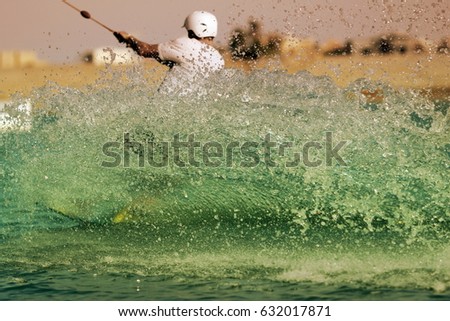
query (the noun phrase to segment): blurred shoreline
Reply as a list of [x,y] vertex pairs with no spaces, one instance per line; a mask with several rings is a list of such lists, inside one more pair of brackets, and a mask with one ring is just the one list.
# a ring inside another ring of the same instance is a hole
[[[251,21],[247,30],[237,28],[231,38],[227,48],[219,48],[225,58],[227,68],[236,68],[250,72],[256,69],[264,69],[272,71],[282,71],[292,74],[303,71],[307,71],[316,76],[328,76],[340,87],[346,87],[359,79],[366,79],[378,86],[385,83],[396,90],[409,89],[416,91],[434,100],[443,100],[450,101],[450,61],[448,44],[450,40],[443,38],[441,43],[429,44],[403,34],[393,33],[357,41],[349,40],[344,43],[333,41],[319,45],[315,40],[293,38],[271,33],[263,33],[258,22]],[[124,47],[115,48],[97,48],[86,53],[78,62],[67,64],[50,64],[39,60],[33,51],[0,51],[0,101],[6,101],[16,94],[26,97],[30,96],[34,89],[53,83],[65,87],[82,88],[108,77],[116,71],[120,73],[136,66],[142,70],[146,81],[153,86],[160,84],[168,68],[151,59],[143,59]]]
[[318,56],[314,59],[296,64],[291,57],[287,62],[283,62],[283,57],[264,58],[254,62],[231,62],[231,66],[249,70],[266,68],[270,70],[284,70],[290,73],[306,71],[316,76],[329,76],[335,84],[342,88],[348,87],[352,83],[360,79],[367,79],[375,84],[380,83],[386,84],[396,90],[406,89],[414,90],[426,95],[431,99],[450,100],[450,58],[446,55],[420,55],[410,54],[408,55],[376,56],[338,56],[334,57],[328,56]]
[[[375,83],[380,82],[385,83],[396,89],[413,89],[427,95],[432,99],[450,100],[450,60],[448,55],[409,54],[405,55],[377,56],[318,56],[313,59],[305,60],[298,60],[294,57],[285,57],[277,55],[248,61],[236,61],[226,56],[226,68],[236,68],[248,71],[256,69],[266,69],[272,71],[285,71],[289,73],[295,73],[301,71],[307,71],[316,76],[329,76],[339,87],[346,87],[351,83],[362,78],[367,79]],[[0,100],[7,100],[17,93],[26,97],[30,95],[33,89],[41,87],[53,82],[61,86],[80,88],[94,83],[109,73],[111,68],[118,71],[128,69],[129,65],[108,66],[85,63],[74,63],[76,64],[53,65],[52,64],[33,67],[6,69],[0,71]],[[147,81],[154,84],[162,80],[167,68],[150,59],[140,62],[145,70]]]

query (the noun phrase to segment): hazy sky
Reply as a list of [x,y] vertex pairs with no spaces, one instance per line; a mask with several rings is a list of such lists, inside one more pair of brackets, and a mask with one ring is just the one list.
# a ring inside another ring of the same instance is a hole
[[[322,42],[331,39],[343,40],[347,37],[357,38],[392,31],[406,32],[418,37],[433,40],[450,35],[450,0],[306,0],[271,0],[249,1],[225,0],[216,1],[208,0],[159,0],[70,0],[80,9],[89,11],[92,16],[114,29],[127,31],[150,43],[156,43],[183,35],[185,31],[180,28],[186,15],[192,11],[201,9],[214,12],[219,20],[219,32],[218,41],[224,44],[232,28],[237,25],[245,25],[250,16],[260,19],[264,25],[264,30],[269,31],[277,30],[304,38],[314,38]],[[41,59],[57,62],[71,62],[79,59],[79,54],[91,48],[118,45],[114,37],[109,33],[92,22],[84,19],[60,0],[1,0],[0,9],[0,50],[18,49],[35,50]]]

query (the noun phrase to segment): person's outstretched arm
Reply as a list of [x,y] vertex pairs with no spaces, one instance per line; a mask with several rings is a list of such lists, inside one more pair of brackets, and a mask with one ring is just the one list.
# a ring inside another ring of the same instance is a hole
[[117,38],[120,43],[126,43],[127,47],[132,48],[138,55],[149,58],[153,58],[161,62],[158,49],[158,44],[149,44],[141,41],[135,38],[128,33],[121,31],[123,32],[114,32],[114,36]]

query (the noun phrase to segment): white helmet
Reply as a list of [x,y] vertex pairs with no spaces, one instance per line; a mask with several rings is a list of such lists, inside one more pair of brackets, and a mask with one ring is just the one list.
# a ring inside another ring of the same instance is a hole
[[198,38],[212,37],[216,37],[217,33],[218,25],[216,17],[212,14],[208,12],[204,11],[195,11],[189,15],[186,19],[183,26],[189,31],[190,29]]

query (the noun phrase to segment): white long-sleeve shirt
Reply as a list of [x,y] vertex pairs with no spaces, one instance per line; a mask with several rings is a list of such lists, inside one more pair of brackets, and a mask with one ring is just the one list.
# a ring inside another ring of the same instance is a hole
[[178,94],[182,95],[201,90],[205,84],[205,79],[209,77],[212,73],[219,71],[224,68],[224,60],[221,54],[213,47],[198,40],[186,37],[182,37],[175,40],[159,44],[158,48],[160,59],[164,61],[173,61],[175,64],[168,73],[159,90],[161,93],[170,94]]

